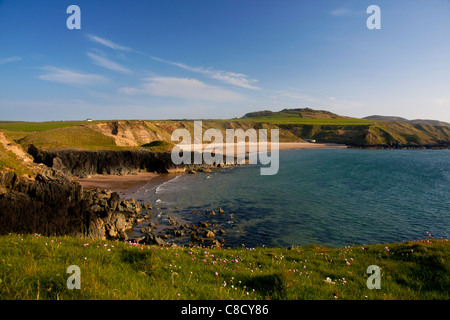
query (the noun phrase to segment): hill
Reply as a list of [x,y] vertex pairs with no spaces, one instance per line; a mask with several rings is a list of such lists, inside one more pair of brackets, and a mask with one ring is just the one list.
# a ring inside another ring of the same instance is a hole
[[388,121],[397,121],[415,124],[431,125],[440,126],[450,126],[450,123],[445,122],[437,120],[417,119],[413,120],[409,120],[401,117],[391,116],[371,115],[373,116],[364,117],[363,119],[371,120]]
[[242,121],[274,124],[286,130],[303,139],[313,139],[319,142],[338,143],[368,147],[369,146],[385,147],[402,146],[414,147],[435,146],[448,146],[450,142],[450,127],[439,125],[428,124],[428,120],[424,123],[413,123],[400,120],[404,118],[375,116],[361,119],[342,116],[323,110],[315,110],[307,108],[299,109],[284,109],[278,112],[266,111],[248,113],[240,120]]
[[[373,116],[362,119],[347,117],[323,110],[316,110],[309,108],[297,108],[295,109],[286,109],[276,112],[267,110],[248,113],[238,119],[210,120],[203,120],[203,132],[212,128],[220,130],[224,136],[227,129],[241,129],[245,131],[251,128],[258,129],[279,129],[279,142],[291,142],[311,139],[325,143],[339,143],[353,146],[372,147],[448,147],[450,143],[450,127],[443,122],[431,120],[407,120],[403,118],[395,117]],[[171,134],[175,129],[186,128],[194,138],[193,120],[121,120],[117,121],[71,121],[49,122],[0,122],[0,128],[7,136],[27,149],[29,145],[34,145],[40,149],[56,149],[73,148],[89,150],[105,149],[110,150],[137,149],[149,148],[151,144],[157,141],[167,143],[165,148],[158,147],[154,150],[166,151],[172,145]]]

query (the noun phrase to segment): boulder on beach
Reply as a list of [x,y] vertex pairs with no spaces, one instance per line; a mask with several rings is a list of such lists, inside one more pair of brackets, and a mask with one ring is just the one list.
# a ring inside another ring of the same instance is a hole
[[204,236],[207,238],[211,238],[215,237],[215,233],[213,231],[209,230],[208,230],[204,232]]

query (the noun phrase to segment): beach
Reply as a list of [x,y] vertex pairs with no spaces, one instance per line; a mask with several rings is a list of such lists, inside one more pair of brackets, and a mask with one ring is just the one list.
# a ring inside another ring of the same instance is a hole
[[[137,172],[132,174],[122,176],[116,175],[92,175],[86,178],[82,178],[74,177],[73,180],[78,182],[86,189],[94,189],[98,188],[111,190],[116,192],[124,199],[131,197],[138,190],[145,185],[148,190],[174,178],[178,174],[168,174],[149,172]],[[309,149],[340,148],[347,148],[346,145],[331,143],[290,142],[282,142],[278,144],[278,150]],[[212,144],[203,144],[203,151],[215,146]],[[252,145],[246,142],[246,152],[248,152]],[[224,144],[223,149],[226,155],[226,145]],[[268,145],[270,151],[270,142]]]
[[164,174],[149,172],[141,172],[123,176],[113,175],[93,175],[87,178],[80,178],[74,177],[73,180],[79,182],[84,189],[94,189],[98,188],[103,189],[107,189],[118,193],[122,199],[126,199],[132,197],[132,195],[142,187],[145,186],[149,189],[160,185],[165,182],[174,178],[177,174]]

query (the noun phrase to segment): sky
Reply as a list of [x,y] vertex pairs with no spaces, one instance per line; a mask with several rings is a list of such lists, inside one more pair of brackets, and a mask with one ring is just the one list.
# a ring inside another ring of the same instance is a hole
[[[314,1],[288,0],[114,0],[57,0],[0,0],[0,120],[35,121],[100,119],[212,119],[240,117],[251,111],[309,107],[358,118],[373,115],[401,116],[410,119],[432,119],[450,122],[450,0],[318,0]],[[366,13],[370,5],[377,5],[380,10],[379,21],[381,29],[368,29],[367,21],[372,19],[373,11]],[[80,29],[68,29],[67,22],[73,23],[73,11],[66,13],[70,4],[80,7]]]

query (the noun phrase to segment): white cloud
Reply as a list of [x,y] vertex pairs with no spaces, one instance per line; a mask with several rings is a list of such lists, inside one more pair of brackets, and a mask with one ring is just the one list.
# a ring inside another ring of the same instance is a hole
[[329,12],[332,15],[337,17],[344,16],[352,16],[363,15],[367,12],[363,11],[352,10],[345,8],[339,8]]
[[199,73],[222,82],[225,83],[244,88],[256,90],[261,89],[251,84],[257,82],[257,80],[249,79],[247,75],[240,73],[228,72],[230,71],[215,70],[211,68],[196,67],[192,67],[182,63],[174,62],[155,57],[152,57],[154,60],[165,63],[173,65],[192,72]]
[[46,71],[46,73],[39,75],[39,79],[49,81],[67,84],[67,85],[78,86],[89,85],[107,81],[107,78],[100,75],[94,74],[90,74],[78,72],[70,69],[64,68],[59,68],[52,66],[45,66],[40,69]]
[[441,106],[448,104],[449,104],[449,101],[441,98],[439,98],[435,100],[436,104],[437,104]]
[[87,35],[87,36],[90,40],[106,46],[112,49],[123,51],[132,51],[132,49],[128,47],[117,44],[109,40],[92,35]]
[[18,61],[22,60],[22,58],[17,56],[12,56],[14,57],[0,58],[0,65],[3,64],[11,62]]
[[129,94],[136,94],[141,93],[159,96],[174,97],[186,99],[193,99],[225,102],[226,101],[235,101],[244,100],[243,96],[233,91],[206,84],[196,79],[167,77],[153,77],[144,79],[144,83],[138,88],[121,87],[118,92]]
[[105,68],[115,71],[123,72],[124,73],[129,73],[132,71],[118,64],[117,63],[106,58],[95,54],[90,52],[86,53],[94,62],[96,64]]
[[[300,104],[304,105],[306,107],[311,107],[317,109],[322,109],[327,110],[332,107],[334,110],[339,111],[345,112],[348,110],[354,110],[362,108],[364,106],[361,102],[353,100],[334,97],[335,96],[327,97],[317,97],[308,95],[301,93],[289,91],[284,91],[280,93],[281,98],[287,98],[289,100],[293,100],[297,105]],[[287,102],[283,99],[283,103]]]

